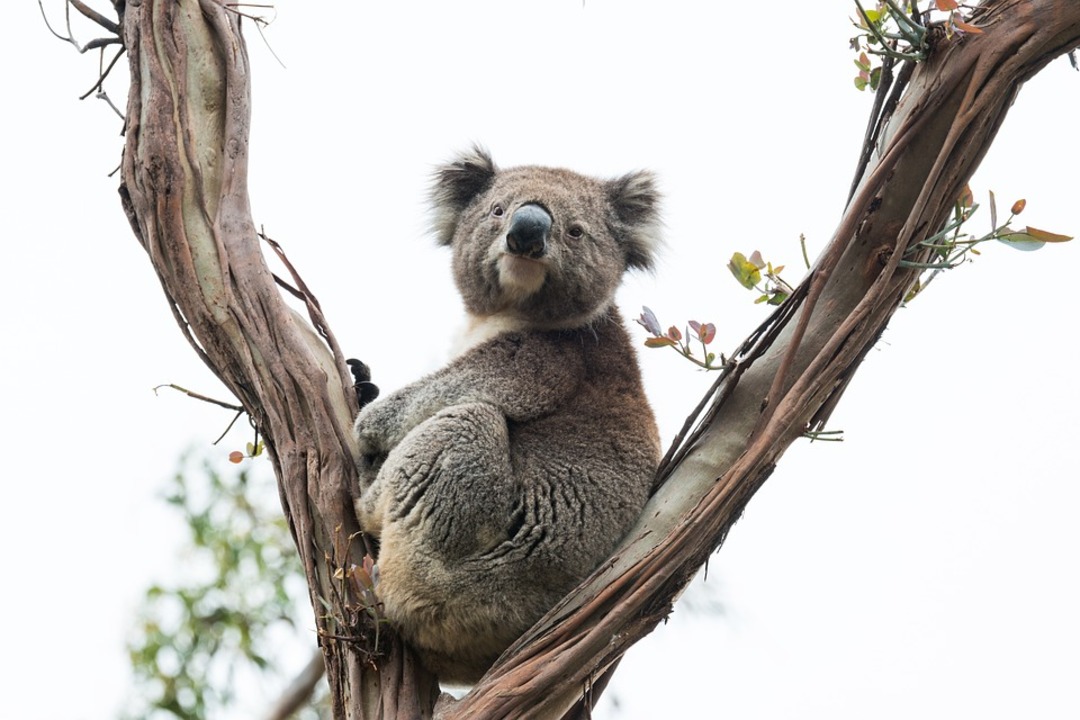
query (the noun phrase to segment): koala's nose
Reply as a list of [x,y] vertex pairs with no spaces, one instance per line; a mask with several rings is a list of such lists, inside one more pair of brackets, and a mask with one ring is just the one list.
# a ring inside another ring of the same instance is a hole
[[537,204],[525,204],[516,210],[512,216],[506,238],[507,249],[513,254],[533,258],[538,258],[544,255],[546,248],[546,242],[552,226],[552,218],[546,210]]

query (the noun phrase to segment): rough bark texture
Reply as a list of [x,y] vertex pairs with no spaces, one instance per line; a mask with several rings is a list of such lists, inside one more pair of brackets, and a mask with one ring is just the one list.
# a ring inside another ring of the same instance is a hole
[[[1075,0],[990,0],[971,19],[985,34],[936,40],[930,60],[917,68],[896,111],[881,120],[878,145],[830,245],[792,298],[743,346],[705,404],[696,428],[662,471],[666,480],[616,555],[515,645],[463,701],[442,701],[435,712],[441,718],[577,717],[587,712],[581,694],[600,686],[622,653],[666,616],[677,594],[716,547],[789,444],[824,416],[895,310],[917,273],[898,264],[906,250],[940,228],[960,190],[983,157],[1021,84],[1054,57],[1080,45],[1080,3]],[[343,359],[313,300],[308,305],[321,339],[283,301],[263,258],[250,213],[246,187],[249,93],[247,57],[236,17],[217,0],[128,0],[124,28],[132,73],[121,194],[133,228],[155,267],[182,330],[197,351],[248,409],[265,439],[280,483],[282,500],[307,573],[337,718],[430,717],[438,690],[407,650],[382,630],[382,653],[374,657],[375,629],[352,575],[337,573],[361,558],[350,489],[356,480],[350,424],[355,408]]]
[[[124,28],[132,75],[128,109],[121,195],[136,234],[149,255],[183,332],[197,351],[249,411],[265,441],[279,481],[283,505],[306,570],[337,717],[413,717],[429,711],[437,691],[431,677],[421,674],[403,647],[388,644],[381,676],[369,672],[375,640],[361,594],[351,575],[334,573],[359,562],[362,556],[350,490],[356,483],[351,421],[356,409],[343,357],[327,331],[322,340],[285,304],[266,263],[251,217],[246,184],[249,117],[249,69],[238,17],[216,0],[128,0]],[[325,328],[316,305],[308,303],[317,327]]]

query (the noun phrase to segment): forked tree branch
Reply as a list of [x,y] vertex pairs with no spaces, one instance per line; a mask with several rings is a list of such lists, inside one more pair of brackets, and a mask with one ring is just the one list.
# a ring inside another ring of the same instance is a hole
[[[439,704],[440,718],[573,718],[588,710],[579,700],[631,646],[669,613],[673,600],[720,542],[789,444],[823,419],[899,304],[918,271],[899,264],[909,249],[941,227],[961,189],[982,159],[1020,86],[1051,59],[1080,45],[1080,3],[1075,0],[987,0],[971,19],[985,33],[936,39],[929,60],[917,67],[886,124],[870,135],[878,140],[835,235],[804,283],[736,355],[730,372],[715,388],[675,465],[663,468],[664,482],[615,556],[517,642],[464,700]],[[150,257],[182,330],[200,355],[249,410],[265,440],[279,480],[284,507],[307,573],[337,719],[430,717],[438,687],[387,629],[376,624],[349,567],[362,557],[351,500],[356,478],[350,422],[356,408],[345,363],[322,317],[312,319],[322,338],[286,306],[266,264],[250,214],[246,185],[250,71],[237,17],[218,0],[128,0],[123,30],[132,70],[121,193],[134,230]]]

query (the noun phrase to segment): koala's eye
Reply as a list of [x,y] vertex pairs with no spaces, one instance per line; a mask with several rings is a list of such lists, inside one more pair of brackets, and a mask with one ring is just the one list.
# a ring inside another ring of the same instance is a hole
[[578,239],[582,238],[585,234],[584,228],[580,225],[574,224],[568,227],[568,234],[571,238]]
[[491,215],[495,217],[500,217],[504,215],[505,211],[502,205],[498,203],[494,203],[491,209]]

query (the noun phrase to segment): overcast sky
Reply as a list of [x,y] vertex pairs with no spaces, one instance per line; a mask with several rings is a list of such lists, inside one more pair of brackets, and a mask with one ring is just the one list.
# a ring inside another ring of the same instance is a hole
[[[630,279],[618,297],[628,318],[649,304],[665,324],[708,319],[718,324],[717,348],[730,351],[765,315],[724,268],[732,252],[760,250],[798,280],[800,232],[814,254],[825,245],[842,210],[872,97],[854,90],[848,2],[741,4],[737,14],[697,3],[581,0],[358,3],[281,1],[264,39],[249,29],[254,101],[250,184],[255,222],[280,243],[320,300],[345,351],[368,361],[386,392],[441,364],[460,315],[444,252],[426,234],[425,190],[432,166],[475,141],[486,145],[500,164],[558,164],[601,176],[649,167],[659,174],[666,197],[667,248],[656,275]],[[989,245],[977,261],[942,277],[896,319],[864,364],[831,421],[844,443],[796,443],[756,498],[672,620],[631,651],[609,691],[601,718],[1075,718],[1080,716],[1080,608],[1077,335],[1073,283],[1080,273],[1080,242],[1029,253]],[[123,644],[142,590],[151,579],[170,577],[178,532],[159,495],[183,451],[221,455],[249,439],[236,430],[223,449],[208,447],[229,420],[221,411],[151,388],[170,381],[214,396],[225,393],[183,340],[116,198],[121,122],[102,102],[76,100],[95,80],[96,60],[50,38],[33,2],[12,3],[2,56],[7,73],[2,206],[5,238],[0,313],[5,339],[0,376],[8,495],[0,528],[2,717],[95,720],[113,717],[129,682]],[[1027,84],[972,185],[977,199],[1029,200],[1022,222],[1080,236],[1080,75],[1061,59]],[[666,351],[641,349],[647,386],[668,439],[712,379]],[[53,18],[63,12],[59,0],[45,0]],[[986,209],[972,222],[989,226]]]

